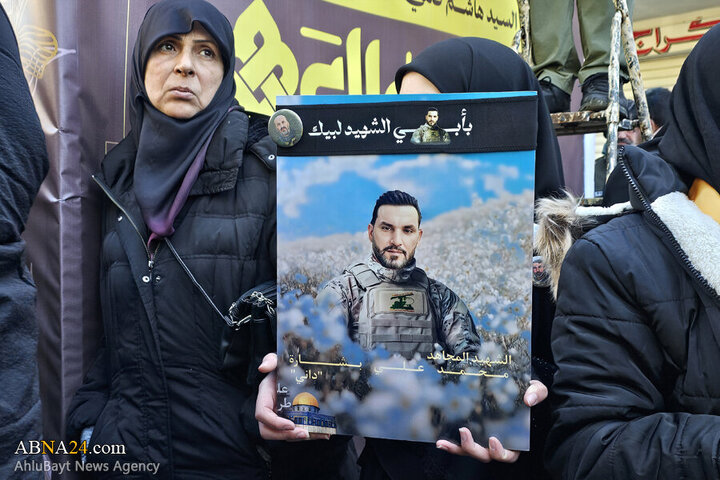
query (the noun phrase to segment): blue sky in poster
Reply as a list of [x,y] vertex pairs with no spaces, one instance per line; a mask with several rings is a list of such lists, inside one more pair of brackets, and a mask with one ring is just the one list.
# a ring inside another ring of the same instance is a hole
[[387,190],[401,189],[418,197],[424,221],[440,214],[471,205],[474,199],[488,200],[507,193],[514,194],[533,189],[534,152],[501,152],[495,153],[412,155],[354,156],[280,158],[278,168],[278,235],[286,241],[309,237],[321,237],[333,234],[362,232],[369,223],[374,203],[378,196]]

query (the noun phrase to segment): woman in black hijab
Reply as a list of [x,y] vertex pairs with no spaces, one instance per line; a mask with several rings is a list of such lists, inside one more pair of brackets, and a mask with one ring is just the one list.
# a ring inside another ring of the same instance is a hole
[[[176,209],[171,208],[183,179],[188,175],[195,176],[206,151],[206,143],[232,107],[236,109],[234,74],[234,43],[232,29],[226,18],[211,5],[203,2],[187,2],[184,6],[163,4],[150,8],[140,28],[134,51],[131,90],[132,105],[131,134],[137,150],[135,157],[134,187],[145,221],[151,232],[162,238],[173,233],[172,221],[184,201],[178,198]],[[182,41],[194,43],[183,51],[180,46],[178,32],[189,36]],[[183,68],[196,70],[191,75],[174,72]],[[188,191],[182,190],[181,195],[186,196]],[[187,52],[188,59],[180,58]],[[188,179],[187,184],[192,184],[192,179]]]
[[[546,105],[537,80],[529,67],[517,54],[507,47],[494,41],[481,38],[468,37],[450,39],[434,44],[423,51],[409,63],[398,69],[394,80],[398,93],[454,93],[477,92],[538,91],[538,107],[537,111],[538,125],[536,157],[535,199],[559,194],[564,185],[561,156],[557,140]],[[508,125],[508,135],[512,134],[512,125]]]
[[[218,307],[224,310],[245,291],[275,276],[275,194],[274,147],[267,135],[266,120],[247,116],[234,100],[234,42],[231,24],[215,7],[201,0],[164,0],[150,7],[142,23],[133,53],[131,133],[105,157],[95,178],[105,197],[100,285],[104,338],[96,359],[68,410],[67,437],[89,439],[87,461],[104,478],[179,478],[188,479],[267,478],[267,468],[259,449],[259,433],[254,417],[254,388],[222,372],[219,351],[224,324],[193,283],[168,245],[169,239],[183,262]],[[91,449],[103,445],[124,445],[122,455],[107,455]]]
[[[396,88],[400,94],[532,91],[538,91],[535,199],[559,194],[564,185],[560,151],[548,111],[537,80],[529,66],[511,49],[491,40],[479,38],[451,38],[428,47],[409,63],[399,68],[395,78]],[[492,477],[504,475],[513,476],[525,475],[529,478],[544,478],[541,454],[549,421],[548,405],[542,404],[533,411],[531,443],[532,458],[525,458],[514,468],[494,466],[492,471],[479,465],[444,457],[428,449],[427,445],[371,440],[360,458],[364,478],[399,478],[399,472],[406,472],[408,468],[422,468],[415,475],[420,478],[429,477],[431,469],[445,471],[446,478],[468,475]],[[548,288],[533,287],[533,333],[532,338],[534,379],[523,398],[531,407],[543,401],[547,395],[546,385],[551,384],[553,367],[550,349],[550,331],[554,310]],[[442,440],[437,442],[437,448],[459,455],[467,455],[482,461],[516,462],[519,457],[518,453],[505,450],[496,438],[491,438],[487,449],[475,443],[468,429],[460,429],[461,445]],[[508,135],[512,135],[512,125],[508,125]],[[417,458],[425,458],[424,462],[418,462]]]
[[720,67],[711,60],[720,48],[720,25],[704,34],[685,61],[671,95],[670,117],[659,140],[658,153],[627,145],[618,160],[619,175],[609,178],[630,194],[625,211],[591,230],[573,244],[564,259],[558,285],[557,314],[553,328],[552,346],[558,368],[554,386],[554,423],[548,438],[547,465],[557,478],[612,479],[646,478],[661,479],[718,479],[717,445],[720,428],[720,377],[716,374],[720,356],[720,164]]
[[716,55],[720,46],[720,29],[714,26],[702,39],[687,58],[670,97],[670,112],[665,132],[658,145],[660,156],[677,169],[689,186],[696,179],[700,179],[720,192],[720,89],[717,84],[720,73],[720,65],[706,61],[706,55]]

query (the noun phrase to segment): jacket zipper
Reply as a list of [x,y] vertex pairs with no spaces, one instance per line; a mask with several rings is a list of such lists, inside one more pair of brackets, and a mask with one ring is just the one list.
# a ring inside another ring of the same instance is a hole
[[623,146],[619,146],[618,163],[620,164],[624,174],[637,197],[641,202],[646,212],[655,226],[661,229],[664,235],[669,239],[674,250],[684,264],[693,275],[695,279],[703,288],[710,297],[715,299],[716,302],[720,302],[720,295],[711,287],[706,279],[696,269],[667,226],[654,211],[650,204],[641,191],[624,160],[625,151]]
[[[157,252],[160,246],[160,242],[153,253],[151,253],[144,239],[137,226],[128,212],[117,200],[110,191],[109,187],[102,182],[96,175],[92,175],[92,179],[98,184],[103,191],[113,203],[126,217],[138,235],[146,252],[148,260],[148,273],[151,273],[154,265],[154,256]],[[161,354],[159,364],[162,371],[161,379],[165,396],[168,397],[168,389]],[[174,465],[172,450],[170,450],[168,455],[170,465]],[[170,424],[169,412],[168,410],[167,423],[167,427],[168,431],[171,431]],[[158,352],[159,354],[159,346],[156,345]]]
[[148,269],[152,271],[154,264],[154,259],[160,246],[160,242],[153,253],[150,251],[144,238],[132,218],[127,211],[117,200],[110,191],[109,187],[102,182],[96,175],[92,175],[93,180],[96,182],[107,196],[113,203],[123,214],[128,220],[138,235],[145,250],[148,260]]

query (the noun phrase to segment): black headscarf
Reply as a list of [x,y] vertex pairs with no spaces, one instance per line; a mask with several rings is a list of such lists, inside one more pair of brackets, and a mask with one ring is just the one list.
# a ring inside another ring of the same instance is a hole
[[[134,173],[134,190],[146,224],[155,235],[166,236],[173,233],[172,221],[186,198],[177,198],[181,183],[185,191],[188,173],[192,165],[194,170],[199,170],[208,142],[216,128],[232,106],[237,105],[235,98],[234,69],[234,40],[232,28],[227,18],[212,5],[202,0],[164,0],[150,7],[139,30],[133,53],[132,83],[130,88],[132,101],[131,133],[137,148]],[[223,60],[224,72],[221,83],[213,99],[205,108],[190,119],[175,119],[164,114],[150,104],[144,83],[145,66],[153,48],[159,40],[168,35],[189,33],[193,27],[193,22],[198,22],[212,35],[218,46]]]
[[538,128],[536,157],[535,196],[538,198],[558,193],[564,185],[561,157],[560,151],[546,104],[541,94],[538,82],[529,66],[512,50],[492,40],[471,37],[450,39],[434,44],[423,51],[408,64],[400,68],[396,74],[395,81],[398,92],[405,73],[412,71],[416,72],[427,78],[443,93],[522,91],[538,91]]
[[720,50],[720,25],[716,25],[701,38],[685,60],[671,95],[669,119],[666,124],[667,129],[659,144],[660,156],[675,167],[689,181],[699,177],[720,192],[720,88],[718,84],[720,77],[720,66],[712,61]]
[[[443,93],[523,91],[538,91],[538,108],[537,112],[538,126],[536,156],[535,197],[539,198],[555,194],[559,195],[564,183],[560,151],[546,104],[541,94],[538,82],[528,65],[512,50],[494,41],[478,38],[453,38],[435,44],[422,51],[412,62],[398,69],[395,80],[399,92],[403,76],[410,71],[415,71],[428,79]],[[532,337],[534,378],[538,378],[549,386],[552,382],[552,355],[550,347],[550,329],[555,311],[548,288],[533,287],[532,317],[533,321]],[[549,419],[546,403],[533,411],[533,434],[531,440],[531,451],[543,451]],[[531,461],[512,468],[512,473],[522,477],[526,470],[542,471],[541,455],[531,457]],[[481,474],[476,463],[466,467],[477,477]],[[437,450],[433,448],[423,453],[431,459]],[[452,470],[460,467],[454,458]]]

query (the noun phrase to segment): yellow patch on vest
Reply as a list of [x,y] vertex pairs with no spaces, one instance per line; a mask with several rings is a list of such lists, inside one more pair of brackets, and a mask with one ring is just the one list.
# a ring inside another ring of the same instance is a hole
[[389,307],[390,311],[395,311],[399,310],[406,311],[414,311],[413,304],[415,300],[413,297],[414,293],[412,292],[405,292],[405,293],[392,294],[390,298],[392,303]]
[[426,301],[426,296],[424,291],[412,289],[378,289],[373,292],[374,299],[371,311],[376,314],[381,312],[390,313],[405,313],[415,315],[423,315],[427,312]]

